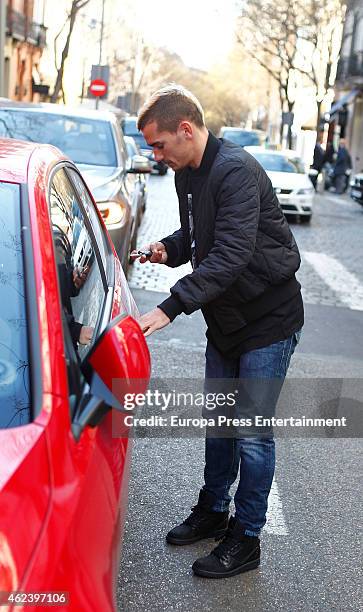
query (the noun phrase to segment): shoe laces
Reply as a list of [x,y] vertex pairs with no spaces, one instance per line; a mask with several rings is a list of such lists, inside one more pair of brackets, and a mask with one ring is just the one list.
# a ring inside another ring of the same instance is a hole
[[185,524],[191,526],[197,526],[205,517],[205,511],[201,506],[197,505],[191,508],[192,512],[183,522]]
[[223,537],[221,541],[212,552],[214,555],[220,559],[230,552],[233,546],[239,542],[233,534],[233,529],[229,526]]

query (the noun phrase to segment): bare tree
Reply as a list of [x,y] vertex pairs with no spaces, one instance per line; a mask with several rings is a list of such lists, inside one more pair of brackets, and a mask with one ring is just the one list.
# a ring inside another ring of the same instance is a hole
[[[318,128],[322,102],[331,84],[331,78],[333,66],[337,59],[336,48],[336,35],[340,33],[344,14],[344,0],[281,0],[277,3],[272,0],[248,0],[243,7],[241,18],[241,26],[237,34],[238,42],[242,43],[247,51],[271,76],[277,82],[282,112],[292,112],[294,107],[296,83],[302,78],[315,86],[317,104],[317,130]],[[288,142],[291,147],[291,127],[289,127]]]
[[[277,3],[273,0],[249,0],[244,5],[241,17],[240,26],[236,39],[242,44],[246,50],[270,75],[277,82],[282,112],[292,113],[295,101],[295,86],[296,72],[307,73],[297,64],[298,50],[298,33],[305,24],[303,2],[299,0],[292,2],[288,0],[281,0]],[[291,127],[289,124],[288,137],[288,145],[291,146]]]
[[145,46],[138,55],[133,53],[124,55],[115,50],[112,64],[113,80],[117,82],[118,88],[122,88],[127,92],[131,94],[131,98],[130,109],[132,113],[136,113],[138,104],[137,102],[144,85],[150,76],[151,69],[153,65],[153,61],[155,56],[155,51]]
[[[77,16],[80,10],[88,4],[90,0],[72,0],[71,7],[66,20],[61,29],[55,38],[54,43],[54,53],[57,75],[55,86],[50,99],[52,103],[57,102],[60,93],[62,93],[63,102],[65,99],[63,88],[63,80],[65,63],[69,53],[70,42],[76,21]],[[62,52],[59,67],[57,64],[57,43],[60,36],[68,23],[68,30],[64,46]]]
[[303,30],[299,32],[299,39],[305,42],[305,61],[308,68],[308,77],[315,89],[317,108],[316,130],[319,131],[322,103],[329,89],[333,86],[332,79],[339,55],[339,50],[345,12],[345,0],[307,0],[305,7],[307,22]]
[[[114,96],[131,92],[130,112],[134,113],[138,111],[138,107],[153,91],[170,82],[178,83],[190,89],[200,100],[203,106],[208,126],[216,133],[222,125],[240,124],[242,118],[247,119],[248,109],[244,101],[233,90],[229,82],[230,90],[226,85],[226,79],[218,78],[201,70],[187,67],[177,54],[165,48],[156,47],[149,43],[137,32],[129,29],[128,24],[121,22],[115,43],[111,46],[113,59],[111,67],[111,88]],[[121,27],[123,44],[121,49],[119,43]]]

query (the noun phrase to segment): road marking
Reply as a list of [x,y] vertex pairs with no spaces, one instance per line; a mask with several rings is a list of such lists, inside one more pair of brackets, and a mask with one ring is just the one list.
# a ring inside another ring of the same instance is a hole
[[268,504],[267,521],[263,531],[275,535],[281,535],[285,536],[288,535],[288,530],[285,521],[282,507],[282,503],[280,498],[276,481],[274,478],[268,500]]
[[302,254],[303,258],[310,264],[321,278],[336,294],[341,302],[353,310],[363,310],[363,286],[355,275],[351,273],[335,258],[324,253],[312,252],[303,251]]

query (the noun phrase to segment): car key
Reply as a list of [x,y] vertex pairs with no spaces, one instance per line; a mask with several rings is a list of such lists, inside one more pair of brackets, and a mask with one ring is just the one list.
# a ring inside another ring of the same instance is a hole
[[152,256],[152,252],[151,250],[145,251],[138,250],[137,253],[137,255],[138,257],[145,256],[146,258],[150,258]]

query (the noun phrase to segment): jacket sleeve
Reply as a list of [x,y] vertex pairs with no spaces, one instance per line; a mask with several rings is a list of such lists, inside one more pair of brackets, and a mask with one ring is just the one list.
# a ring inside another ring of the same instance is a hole
[[165,246],[168,256],[166,265],[173,268],[181,265],[189,261],[188,247],[188,243],[185,239],[183,230],[184,229],[180,228],[171,235],[160,240]]
[[179,312],[190,314],[205,304],[213,300],[225,292],[228,287],[238,278],[249,263],[254,252],[260,211],[260,199],[257,178],[252,171],[242,164],[238,166],[234,163],[225,164],[222,180],[216,194],[217,212],[215,226],[214,244],[207,256],[193,272],[179,280],[171,289],[171,297],[159,306],[166,314],[172,313],[173,319],[179,305]]

